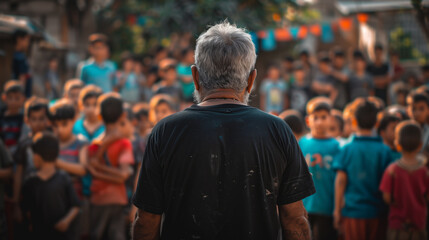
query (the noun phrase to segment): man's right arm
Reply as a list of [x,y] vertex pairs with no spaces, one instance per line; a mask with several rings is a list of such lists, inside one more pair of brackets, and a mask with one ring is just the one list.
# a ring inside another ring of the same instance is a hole
[[296,202],[279,206],[279,215],[282,228],[283,235],[283,239],[294,240],[311,240],[311,235],[310,226],[308,220],[308,216],[306,211],[301,200]]
[[133,224],[132,235],[132,239],[137,240],[156,240],[160,239],[160,234],[161,216],[163,215],[154,214],[146,212],[140,209],[139,208],[135,219]]

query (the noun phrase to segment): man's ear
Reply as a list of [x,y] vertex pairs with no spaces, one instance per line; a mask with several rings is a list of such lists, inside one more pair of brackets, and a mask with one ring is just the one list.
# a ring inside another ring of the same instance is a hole
[[248,80],[248,84],[246,89],[248,93],[251,93],[252,88],[256,78],[257,74],[257,70],[255,68],[250,74]]
[[195,87],[195,88],[198,92],[200,90],[199,81],[199,74],[197,69],[195,65],[192,65],[191,69],[192,71],[192,76]]

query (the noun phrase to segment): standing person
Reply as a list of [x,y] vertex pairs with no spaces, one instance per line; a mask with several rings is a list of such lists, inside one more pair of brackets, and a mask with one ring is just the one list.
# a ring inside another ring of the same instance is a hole
[[295,80],[294,73],[295,67],[295,63],[294,65],[295,59],[291,56],[287,56],[283,58],[282,65],[282,70],[283,68],[282,74],[282,78],[286,80],[287,84],[291,85],[293,84]]
[[284,110],[288,108],[288,100],[287,93],[288,87],[286,82],[281,78],[281,74],[279,66],[273,64],[273,65],[268,66],[267,71],[267,77],[263,80],[260,91],[260,108],[268,113],[272,113],[278,115]]
[[387,209],[383,201],[381,193],[378,189],[383,173],[386,168],[392,161],[390,148],[383,144],[381,137],[373,137],[373,129],[376,124],[377,118],[377,108],[374,103],[367,99],[364,99],[357,104],[355,115],[355,122],[357,125],[357,132],[350,142],[344,145],[341,152],[334,162],[333,167],[337,172],[335,183],[335,196],[334,223],[337,229],[343,233],[345,240],[377,240],[385,238],[386,220]]
[[390,165],[386,170],[384,174],[380,185],[380,189],[383,193],[384,201],[390,206],[388,231],[387,240],[404,239],[408,239],[427,240],[426,226],[427,208],[427,203],[429,188],[429,172],[424,162],[419,159],[418,156],[422,145],[421,138],[422,132],[418,124],[412,121],[404,121],[399,124],[395,131],[397,140],[396,145],[402,154],[402,158]]
[[380,119],[377,124],[377,132],[379,136],[383,139],[384,144],[388,146],[391,150],[392,158],[393,161],[397,160],[401,158],[401,153],[397,150],[395,142],[395,129],[398,124],[399,124],[401,119],[397,116],[392,114],[386,113],[382,113]]
[[9,152],[6,148],[1,140],[0,141],[0,239],[7,239],[8,232],[6,216],[5,212],[5,187],[9,182],[10,179],[13,175],[12,167],[13,165],[12,158]]
[[4,87],[4,91],[2,94],[2,100],[5,104],[5,108],[0,110],[0,138],[4,143],[6,147],[12,154],[14,153],[22,132],[24,120],[24,116],[22,110],[24,105],[25,99],[25,94],[24,89],[19,82],[14,80],[11,80],[6,83]]
[[124,52],[121,57],[122,69],[116,73],[116,78],[117,82],[115,87],[116,91],[120,93],[124,101],[128,102],[133,104],[138,102],[140,97],[139,83],[136,74],[134,73],[135,63],[133,56],[128,52]]
[[407,108],[408,116],[419,124],[422,130],[422,151],[429,143],[429,127],[428,123],[429,109],[429,96],[424,92],[414,91],[407,96]]
[[353,61],[354,67],[353,71],[350,76],[349,81],[349,86],[350,100],[352,101],[360,97],[366,97],[374,95],[374,83],[372,77],[367,73],[366,69],[367,67],[365,58],[363,54],[359,51],[355,51],[353,55]]
[[302,50],[299,55],[299,59],[303,67],[305,74],[305,83],[310,86],[311,86],[314,79],[316,75],[317,69],[313,64],[310,57],[310,53],[306,50]]
[[46,98],[50,100],[54,100],[60,97],[59,90],[60,92],[59,85],[61,84],[58,72],[58,59],[54,57],[49,60],[48,64],[48,68],[45,77],[45,83],[44,81],[45,89],[45,94]]
[[375,87],[375,96],[383,100],[385,104],[389,104],[388,99],[388,87],[391,80],[389,76],[389,67],[388,63],[384,62],[383,57],[383,46],[379,44],[378,43],[375,47],[375,61],[369,65],[368,64],[367,71],[372,75]]
[[331,60],[330,59],[327,55],[322,55],[319,60],[319,71],[316,76],[311,86],[313,90],[313,91],[316,95],[320,95],[328,97],[334,103],[338,95],[338,91],[335,87],[335,82],[334,78],[332,74]]
[[73,222],[79,213],[79,209],[80,203],[76,194],[69,176],[65,173],[57,169],[55,162],[59,153],[59,144],[58,139],[48,132],[40,132],[33,137],[32,148],[34,155],[34,163],[37,170],[27,178],[23,185],[23,209],[24,215],[29,221],[31,225],[32,238],[37,239],[57,240],[58,239],[76,239],[73,226]]
[[165,66],[161,67],[161,71],[163,72],[163,77],[162,81],[158,83],[153,86],[153,91],[155,94],[166,94],[170,96],[175,100],[173,101],[180,102],[183,98],[182,89],[180,84],[177,81],[177,75],[176,66],[172,64],[168,64]]
[[179,81],[182,87],[184,101],[192,103],[193,101],[193,93],[195,89],[193,84],[192,77],[191,65],[194,64],[194,50],[190,48],[187,48],[182,51],[181,56],[182,57],[180,62],[177,66],[176,69],[179,77]]
[[306,105],[310,98],[311,94],[311,90],[310,86],[306,84],[305,79],[305,73],[303,68],[301,65],[297,65],[294,70],[294,81],[290,86],[289,93],[288,93],[290,105],[290,108],[298,111],[303,115],[307,114],[306,113]]
[[113,62],[108,60],[109,56],[109,51],[108,40],[106,36],[100,34],[97,38],[92,39],[90,43],[91,53],[94,60],[86,65],[82,67],[80,78],[85,84],[93,84],[101,88],[103,92],[109,92],[113,90],[113,85],[115,81],[115,77],[116,67]]
[[[315,192],[313,182],[304,158],[290,129],[282,119],[263,112],[246,104],[256,76],[254,66],[256,59],[255,49],[249,34],[233,25],[223,22],[210,28],[198,38],[195,54],[196,66],[192,68],[196,99],[199,104],[161,120],[154,128],[148,140],[137,189],[132,202],[139,208],[134,224],[133,239],[192,239],[278,239],[281,228],[285,239],[310,239],[310,230],[305,210],[301,200]],[[161,216],[165,215],[161,232]]]
[[333,53],[332,71],[331,73],[334,80],[334,85],[338,93],[334,103],[334,108],[342,110],[347,103],[349,98],[347,89],[349,84],[349,79],[350,71],[346,63],[346,58],[345,54],[343,50],[338,49]]
[[24,88],[25,94],[27,98],[31,97],[32,93],[32,78],[30,73],[30,69],[26,54],[29,48],[31,39],[29,33],[24,30],[16,30],[13,35],[15,46],[15,51],[13,56],[12,69],[12,79],[18,80]]
[[[134,161],[132,145],[129,139],[125,138],[120,138],[112,142],[108,139],[115,135],[117,131],[122,136],[130,136],[131,125],[124,110],[123,101],[116,94],[108,93],[101,96],[98,102],[99,111],[106,128],[104,136],[95,140],[88,148],[90,160],[88,168],[93,178],[91,186],[90,206],[90,239],[125,240],[125,233],[126,235],[124,209],[128,203],[125,182],[133,173],[132,167]],[[105,152],[99,160],[98,155],[98,151]]]
[[63,97],[70,100],[73,104],[75,108],[76,112],[77,117],[78,116],[80,115],[79,100],[79,94],[83,87],[83,82],[79,79],[70,79],[65,83],[63,93]]
[[331,107],[329,100],[323,97],[317,97],[308,102],[307,109],[307,113],[306,122],[310,129],[310,134],[299,141],[299,145],[305,157],[314,181],[317,192],[313,195],[308,197],[303,200],[305,207],[309,214],[309,219],[312,230],[313,239],[318,240],[333,239],[337,238],[337,233],[333,226],[334,194],[334,190],[335,172],[332,168],[333,161],[340,150],[339,142],[334,138],[329,136],[329,127],[332,120]]

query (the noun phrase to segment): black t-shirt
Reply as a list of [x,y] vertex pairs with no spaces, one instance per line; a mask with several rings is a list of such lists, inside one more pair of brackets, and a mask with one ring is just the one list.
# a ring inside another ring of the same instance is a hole
[[166,118],[157,124],[149,137],[137,188],[133,201],[136,206],[144,211],[156,214],[165,213],[161,237],[167,239],[277,239],[280,228],[276,206],[295,202],[315,193],[315,188],[303,155],[290,129],[283,120],[252,107],[234,104],[225,104],[216,106],[202,107],[195,105],[181,112]]
[[46,180],[40,179],[35,172],[27,178],[23,185],[22,191],[23,199],[22,206],[24,213],[30,212],[32,226],[34,234],[39,237],[43,236],[43,239],[54,239],[58,237],[62,239],[68,239],[67,236],[74,233],[61,233],[54,230],[55,224],[64,217],[65,217],[72,207],[79,206],[80,204],[78,197],[73,187],[71,179],[68,174],[62,171],[57,171],[52,177]]
[[21,132],[24,121],[24,115],[21,113],[15,115],[9,116],[5,116],[6,109],[2,109],[0,112],[0,137],[4,143],[7,148],[13,152],[16,146],[21,135]]

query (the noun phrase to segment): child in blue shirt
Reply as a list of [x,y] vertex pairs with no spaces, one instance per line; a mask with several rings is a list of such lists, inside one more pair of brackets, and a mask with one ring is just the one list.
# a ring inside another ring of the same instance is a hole
[[391,150],[392,160],[395,161],[401,158],[402,157],[401,153],[397,151],[395,144],[395,130],[396,126],[400,123],[401,119],[397,116],[389,113],[384,112],[378,116],[379,120],[377,126],[378,126],[377,131],[378,135],[383,139],[384,144],[388,146]]
[[316,188],[316,194],[306,198],[303,201],[305,207],[309,214],[309,219],[313,235],[313,239],[317,240],[330,239],[336,239],[337,235],[333,225],[334,193],[335,172],[332,168],[333,159],[340,152],[339,142],[334,138],[329,136],[329,128],[332,120],[330,100],[324,97],[318,97],[311,100],[307,105],[307,113],[306,122],[310,130],[310,134],[300,139],[299,144],[308,164],[309,169],[313,176],[313,180]]
[[286,82],[281,78],[280,71],[279,67],[275,65],[268,66],[268,72],[267,77],[262,83],[260,91],[261,96],[260,99],[260,105],[261,109],[267,112],[272,113],[277,115],[281,113],[283,110],[288,108],[288,99],[287,94],[288,86]]
[[378,111],[376,105],[370,100],[366,98],[364,99],[358,99],[354,116],[353,123],[357,128],[356,135],[352,137],[351,141],[344,145],[339,155],[334,162],[333,167],[337,172],[335,184],[335,197],[334,224],[336,228],[343,232],[345,240],[369,240],[384,239],[386,232],[386,224],[387,208],[383,201],[381,193],[378,188],[385,169],[391,162],[391,150],[384,144],[382,139],[377,136],[373,136],[373,129],[376,124]]

